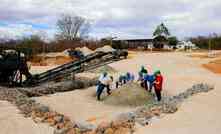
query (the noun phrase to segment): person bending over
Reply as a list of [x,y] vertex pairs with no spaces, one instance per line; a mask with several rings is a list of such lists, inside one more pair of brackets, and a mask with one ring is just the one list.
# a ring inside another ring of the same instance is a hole
[[99,82],[97,90],[97,99],[100,100],[100,97],[104,89],[107,88],[107,94],[110,95],[111,94],[110,89],[110,85],[112,81],[112,79],[108,76],[107,72],[105,72],[100,76],[99,81]]

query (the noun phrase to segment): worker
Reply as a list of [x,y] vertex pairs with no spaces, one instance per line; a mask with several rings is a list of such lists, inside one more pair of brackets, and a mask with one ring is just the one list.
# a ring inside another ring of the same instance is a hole
[[107,88],[107,94],[110,95],[111,94],[110,89],[110,85],[112,81],[111,77],[109,77],[107,72],[104,72],[104,74],[103,72],[99,78],[99,81],[97,89],[97,99],[100,100],[100,97],[104,89]]
[[132,73],[128,72],[127,71],[125,78],[126,76],[126,81],[129,82],[130,81],[134,81],[135,77]]
[[126,84],[126,75],[122,74],[119,76],[119,82],[121,85]]
[[156,97],[157,95],[157,100],[160,101],[161,101],[161,94],[163,83],[163,76],[161,74],[160,70],[158,70],[154,73],[155,77],[154,86]]
[[148,90],[148,83],[149,75],[147,73],[143,75],[142,85],[143,89],[144,87],[147,92]]
[[153,74],[146,74],[144,77],[144,82],[145,80],[148,84],[147,83],[147,87],[149,87],[148,91],[151,92],[154,85],[155,77],[155,75]]
[[139,71],[143,74],[141,75],[144,75],[148,73],[144,66],[141,66],[141,70]]
[[148,90],[147,79],[144,79],[145,77],[148,73],[148,72],[143,65],[142,67],[141,65],[141,70],[139,72],[139,78],[141,82],[141,87],[146,88],[144,89]]
[[138,72],[138,80],[136,81],[142,81],[143,80],[143,76],[142,72]]

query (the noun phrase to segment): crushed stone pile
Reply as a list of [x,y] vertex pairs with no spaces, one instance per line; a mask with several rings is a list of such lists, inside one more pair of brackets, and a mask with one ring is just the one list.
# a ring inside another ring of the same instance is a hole
[[108,65],[104,65],[106,66],[102,66],[98,68],[88,71],[88,72],[93,73],[100,74],[104,72],[106,72],[112,74],[117,73],[117,70],[112,67]]
[[107,45],[106,46],[99,48],[98,48],[94,51],[99,52],[112,52],[116,50],[111,47],[112,46]]
[[84,56],[90,55],[90,54],[94,53],[94,51],[86,47],[81,47],[83,48],[77,47],[79,48],[75,48],[75,50],[80,51],[81,51]]
[[74,80],[70,80],[54,83],[56,82],[52,82],[40,85],[41,86],[26,88],[18,88],[19,91],[24,94],[28,96],[29,97],[37,97],[46,95],[51,94],[53,94],[59,92],[63,92],[72,91],[78,89],[84,89],[88,87],[90,87],[96,85],[98,81],[96,80],[99,78],[92,78],[78,77],[73,81]]
[[128,106],[133,107],[142,106],[146,104],[152,103],[154,100],[154,99],[153,95],[148,92],[137,83],[133,82],[131,82],[113,91],[111,95],[104,99],[104,103],[106,104],[113,105]]

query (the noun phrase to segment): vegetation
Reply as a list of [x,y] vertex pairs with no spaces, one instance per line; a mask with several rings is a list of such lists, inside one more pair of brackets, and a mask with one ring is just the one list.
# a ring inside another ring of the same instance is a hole
[[77,40],[85,38],[89,32],[90,24],[87,19],[84,18],[80,16],[78,16],[67,14],[63,14],[57,21],[57,27],[58,31],[57,38],[60,40]]
[[175,48],[176,44],[177,46],[178,40],[176,36],[172,36],[168,38],[168,41],[170,46],[174,46]]
[[199,48],[204,49],[209,49],[209,45],[211,49],[219,49],[220,51],[221,47],[221,35],[214,34],[210,36],[202,36],[194,37],[187,39],[189,40],[198,46]]
[[6,49],[14,49],[22,52],[27,56],[28,60],[32,59],[35,55],[46,52],[46,53],[51,52],[59,52],[63,51],[67,49],[74,49],[77,47],[81,47],[86,46],[89,48],[94,50],[95,49],[102,46],[101,42],[96,40],[58,40],[50,42],[46,42],[41,39],[38,35],[34,35],[30,37],[24,37],[23,39],[15,40],[11,40],[3,42],[0,42],[0,51]]
[[164,24],[165,23],[160,23],[162,24],[158,25],[153,34],[154,37],[162,36],[166,37],[170,36],[170,33],[168,29]]
[[168,36],[170,36],[170,33],[168,29],[164,24],[165,23],[161,23],[161,24],[157,26],[157,27],[153,33],[154,39],[154,47],[160,49],[162,49],[164,45],[163,41],[164,42],[167,42],[168,40]]

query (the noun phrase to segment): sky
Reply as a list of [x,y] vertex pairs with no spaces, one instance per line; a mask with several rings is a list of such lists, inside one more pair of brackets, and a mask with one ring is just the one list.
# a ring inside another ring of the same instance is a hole
[[157,25],[158,25],[163,21],[170,31],[171,35],[177,36],[180,39],[187,37],[202,35],[208,35],[212,33],[216,33],[220,34],[221,30],[221,0],[148,0],[0,0],[0,38],[18,38],[34,34],[42,35],[42,37],[52,39],[57,31],[56,26],[56,22],[59,16],[66,13],[73,14],[85,17],[91,22],[90,37],[99,39],[107,36],[117,37],[121,39],[136,38],[152,38],[152,34]]

